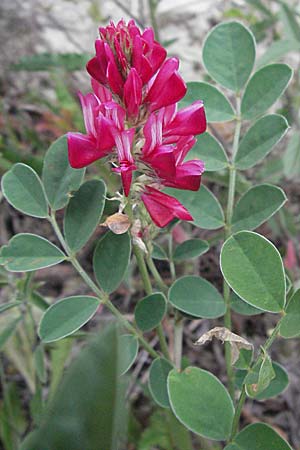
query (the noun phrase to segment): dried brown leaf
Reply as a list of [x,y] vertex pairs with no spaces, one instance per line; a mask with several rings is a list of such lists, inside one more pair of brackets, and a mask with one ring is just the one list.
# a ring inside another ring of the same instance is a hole
[[123,234],[127,232],[130,226],[130,222],[129,218],[126,214],[120,213],[119,212],[107,217],[107,218],[104,223],[101,224],[101,226],[104,226],[109,228],[113,233],[118,234]]
[[247,341],[247,340],[236,334],[231,332],[231,331],[224,327],[215,327],[202,335],[195,343],[195,345],[202,345],[209,341],[212,341],[213,337],[219,339],[222,343],[229,342],[232,350],[231,355],[231,363],[234,364],[238,360],[239,356],[239,351],[243,348],[249,350],[253,350],[253,345]]

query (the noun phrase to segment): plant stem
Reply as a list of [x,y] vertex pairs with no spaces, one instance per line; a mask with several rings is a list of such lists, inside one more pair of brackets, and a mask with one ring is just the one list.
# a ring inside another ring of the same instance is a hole
[[[231,226],[235,196],[236,180],[236,169],[234,165],[234,161],[238,148],[241,128],[240,105],[240,96],[237,94],[236,105],[237,112],[235,133],[234,136],[232,152],[230,160],[229,173],[229,185],[227,205],[225,231],[225,237],[228,238],[231,234]],[[234,388],[234,373],[231,360],[231,347],[229,342],[225,342],[225,358],[228,381],[228,389],[231,397],[234,401],[235,386]],[[227,329],[231,330],[231,320],[230,297],[230,288],[224,279],[223,287],[223,291],[226,308],[224,319],[224,324]]]
[[57,237],[66,253],[71,263],[76,270],[90,288],[97,296],[102,303],[107,307],[118,320],[126,329],[137,337],[141,344],[148,352],[153,358],[159,357],[159,355],[144,338],[141,334],[119,311],[112,303],[108,298],[107,294],[104,293],[94,282],[86,272],[80,264],[76,257],[71,252],[65,240],[57,223],[54,210],[51,213],[50,221],[52,225]]
[[174,323],[174,361],[176,368],[181,369],[182,352],[183,330],[183,319],[181,315],[178,311],[175,312]]
[[161,291],[165,293],[168,291],[168,287],[163,280],[158,271],[152,259],[150,254],[148,254],[148,255],[146,258],[148,267],[157,285],[161,290]]
[[[242,388],[238,402],[235,410],[235,414],[233,420],[232,429],[229,442],[231,442],[234,438],[238,431],[238,426],[241,414],[246,398],[246,390],[245,383]],[[282,320],[279,320],[268,339],[266,341],[264,345],[261,350],[260,357],[259,355],[258,360],[262,357],[262,354],[268,350],[271,346],[276,338],[279,332],[281,321]],[[251,367],[253,367],[254,363],[253,362]]]

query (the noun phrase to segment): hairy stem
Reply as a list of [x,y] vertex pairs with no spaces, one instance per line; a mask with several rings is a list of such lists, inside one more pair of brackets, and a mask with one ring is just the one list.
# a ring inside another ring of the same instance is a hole
[[119,311],[108,298],[108,297],[94,282],[86,272],[80,264],[76,257],[71,252],[65,240],[57,223],[54,210],[52,211],[50,221],[58,239],[66,253],[69,258],[69,260],[73,266],[86,283],[99,299],[111,312],[126,329],[137,337],[142,346],[144,347],[153,358],[159,357],[159,355],[144,338],[141,334]]
[[[232,152],[230,160],[229,173],[229,185],[227,205],[225,229],[225,237],[228,238],[232,234],[231,229],[233,210],[235,197],[236,179],[236,169],[234,165],[234,161],[238,148],[241,129],[240,104],[240,96],[237,95],[236,107],[237,111],[236,124]],[[234,395],[235,391],[234,384],[234,373],[231,361],[231,347],[229,342],[225,342],[225,358],[228,381],[228,389],[231,397],[234,401]],[[223,287],[223,291],[226,308],[224,319],[224,323],[225,327],[231,330],[231,320],[230,297],[230,288],[224,279]]]

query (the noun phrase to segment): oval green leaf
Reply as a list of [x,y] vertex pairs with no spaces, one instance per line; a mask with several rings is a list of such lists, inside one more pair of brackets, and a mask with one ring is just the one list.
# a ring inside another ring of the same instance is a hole
[[300,288],[294,294],[288,304],[286,309],[286,313],[280,322],[280,335],[285,338],[291,338],[300,336]]
[[34,217],[43,218],[48,217],[48,206],[43,186],[40,179],[34,170],[30,167],[21,163],[17,163],[9,171],[4,174],[1,183],[1,188],[4,196],[9,203],[16,209],[23,213]]
[[228,439],[231,429],[234,411],[233,403],[226,389],[216,377],[207,371],[194,367],[189,367],[182,372],[178,372],[175,368],[170,372],[168,378],[168,389],[170,405],[177,419],[185,425],[188,429],[197,434],[213,440],[223,440]]
[[41,339],[44,343],[56,341],[72,334],[89,321],[96,312],[100,303],[96,297],[88,296],[72,296],[63,299],[50,306],[43,315],[40,323],[38,332]]
[[42,175],[42,178],[46,194],[50,205],[53,210],[57,210],[62,208],[67,204],[71,197],[72,192],[78,189],[82,181],[86,169],[74,169],[70,166],[68,158],[67,138],[66,136],[62,136],[53,143],[48,150],[45,157]]
[[0,253],[0,265],[4,265],[7,270],[14,272],[22,272],[31,271],[51,266],[62,262],[66,257],[60,249],[44,238],[30,233],[25,233],[16,235],[10,240],[8,244],[2,247]]
[[277,101],[286,88],[292,76],[292,70],[287,64],[270,64],[257,71],[250,79],[247,85],[242,99],[241,108],[241,112],[244,119],[250,120],[262,114]]
[[232,231],[235,232],[242,230],[252,230],[256,228],[266,221],[271,217],[284,205],[287,200],[285,193],[281,188],[267,184],[261,184],[263,185],[258,185],[251,188],[242,196],[235,207],[232,219]]
[[67,207],[64,222],[64,233],[68,245],[73,252],[77,251],[85,245],[99,223],[104,208],[106,191],[106,187],[103,181],[99,180],[92,180],[84,183],[71,199]]
[[272,243],[262,236],[256,233],[247,231],[242,231],[233,235],[225,242],[221,251],[221,270],[226,281],[236,294],[246,302],[265,311],[274,312],[281,312],[285,303],[285,276],[284,269],[281,257],[277,249]]
[[119,337],[119,368],[118,370],[120,375],[124,374],[130,369],[134,362],[137,356],[138,352],[138,341],[136,336],[130,334],[126,334]]
[[204,43],[202,56],[205,67],[210,76],[216,81],[223,86],[234,91],[238,91],[244,86],[248,79],[254,66],[255,58],[255,40],[250,30],[240,23],[235,21],[230,21],[218,25],[211,30]]
[[149,374],[149,380],[148,384],[150,392],[155,402],[160,406],[164,408],[169,408],[170,406],[167,387],[167,380],[169,373],[173,368],[172,364],[164,358],[156,358],[152,363],[150,367]]
[[264,449],[281,450],[292,450],[288,443],[277,433],[276,433],[274,429],[267,425],[262,423],[256,423],[249,425],[236,435],[232,443],[226,446],[224,450],[260,450]]
[[166,189],[166,192],[179,200],[188,210],[194,219],[192,223],[199,228],[208,229],[216,229],[224,227],[224,214],[221,206],[217,199],[211,191],[202,184],[198,191],[181,190],[170,188]]
[[169,290],[169,301],[175,308],[194,317],[209,318],[216,318],[224,315],[226,308],[224,301],[220,293],[213,285],[203,278],[196,276],[185,276],[176,280]]
[[93,260],[93,264],[95,276],[99,284],[105,292],[110,293],[117,289],[124,277],[129,263],[131,251],[131,243],[129,233],[118,235],[108,231],[98,243],[95,250]]
[[189,239],[191,240],[187,240],[180,244],[176,247],[173,256],[174,260],[178,262],[188,259],[196,258],[205,253],[209,250],[209,246],[208,242],[200,239]]
[[275,114],[271,114],[263,117],[256,122],[246,133],[240,143],[235,159],[235,164],[238,169],[242,170],[249,169],[262,160],[282,138],[286,133],[289,127],[286,119],[282,116]]
[[249,316],[256,315],[264,313],[264,311],[253,306],[249,304],[244,301],[234,292],[232,292],[231,297],[230,306],[232,310],[241,315],[244,315]]
[[179,104],[183,107],[189,106],[193,102],[200,99],[204,102],[205,111],[206,117],[208,122],[221,122],[230,121],[235,118],[235,113],[231,104],[222,92],[214,86],[208,83],[202,82],[190,82],[186,84],[188,88],[186,96]]
[[203,160],[205,165],[205,171],[218,171],[223,169],[227,167],[228,163],[227,157],[225,152],[221,144],[209,133],[205,132],[197,137],[197,142],[189,152],[187,156],[186,160],[191,160],[196,159]]
[[162,260],[167,260],[168,258],[168,256],[165,251],[161,246],[154,242],[153,244],[153,248],[151,256],[153,259]]
[[138,301],[134,311],[136,324],[140,330],[144,332],[149,331],[158,326],[162,320],[166,313],[167,308],[165,296],[161,293],[154,293]]

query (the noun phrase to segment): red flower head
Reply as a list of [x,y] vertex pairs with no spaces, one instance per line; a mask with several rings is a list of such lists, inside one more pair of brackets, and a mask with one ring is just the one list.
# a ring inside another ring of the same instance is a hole
[[161,227],[166,225],[174,218],[185,220],[193,220],[187,210],[175,199],[152,187],[167,186],[182,189],[199,190],[204,164],[200,160],[185,161],[186,155],[196,142],[195,135],[202,133],[206,130],[206,120],[203,104],[200,100],[181,110],[177,110],[177,102],[186,94],[186,86],[178,72],[179,62],[176,58],[166,59],[166,51],[154,38],[153,30],[149,28],[142,33],[132,19],[127,24],[122,20],[116,26],[113,22],[105,28],[100,28],[100,38],[95,42],[96,56],[88,62],[87,69],[92,78],[93,93],[85,95],[79,94],[84,116],[86,134],[76,133],[68,133],[69,160],[72,167],[79,168],[86,166],[99,159],[108,155],[114,166],[112,170],[120,174],[125,196],[129,195],[135,170],[145,175],[138,182],[139,188],[132,191],[139,195],[154,222]]

